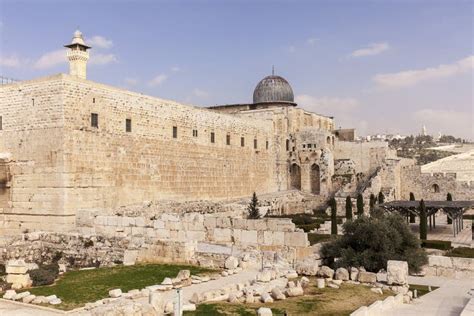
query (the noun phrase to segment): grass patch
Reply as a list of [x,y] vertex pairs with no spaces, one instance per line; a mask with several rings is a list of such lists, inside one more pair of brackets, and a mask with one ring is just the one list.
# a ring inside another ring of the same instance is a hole
[[255,315],[258,308],[263,306],[271,308],[274,315],[308,315],[337,316],[348,315],[355,310],[364,305],[369,305],[377,300],[383,300],[384,298],[394,294],[391,292],[387,292],[382,295],[374,293],[367,286],[359,285],[343,284],[340,289],[324,288],[326,289],[317,289],[312,278],[310,285],[305,291],[305,295],[301,297],[289,298],[283,301],[278,301],[268,304],[259,303],[253,304],[238,304],[224,303],[200,304],[195,312],[186,312],[185,316],[197,316],[246,315]]
[[474,248],[462,247],[457,247],[459,248],[454,248],[446,252],[445,256],[454,257],[470,258],[474,258]]
[[55,306],[60,309],[68,310],[83,306],[86,302],[93,302],[108,297],[108,291],[112,289],[119,288],[124,292],[134,289],[141,289],[147,286],[161,283],[165,277],[175,277],[180,270],[189,269],[192,274],[196,274],[210,272],[210,270],[194,266],[184,265],[152,264],[145,265],[125,266],[120,266],[108,268],[101,268],[90,270],[86,270],[70,271],[66,273],[54,284],[50,286],[44,286],[28,289],[28,291],[37,296],[42,295],[46,296],[55,294],[62,300],[62,304]]
[[[417,297],[420,297],[430,292],[429,287],[430,286],[422,285],[410,284],[409,286],[409,290],[412,291],[417,290]],[[438,289],[438,287],[432,286],[431,287],[431,291]]]

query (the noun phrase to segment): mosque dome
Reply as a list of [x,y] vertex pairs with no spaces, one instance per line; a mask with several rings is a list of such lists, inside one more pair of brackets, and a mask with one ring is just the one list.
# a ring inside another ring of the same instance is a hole
[[262,79],[257,85],[254,91],[253,96],[253,102],[256,103],[285,102],[294,103],[294,96],[293,91],[290,85],[287,80],[280,76],[275,75],[271,75]]

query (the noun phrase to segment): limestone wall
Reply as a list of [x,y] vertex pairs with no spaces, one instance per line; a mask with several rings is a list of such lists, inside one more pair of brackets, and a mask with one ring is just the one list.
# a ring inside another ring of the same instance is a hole
[[427,276],[439,276],[451,278],[461,279],[465,279],[474,278],[474,259],[470,258],[449,257],[432,255],[428,257],[428,265],[424,267],[423,271],[425,272]]
[[374,171],[377,167],[381,165],[385,158],[393,157],[393,154],[388,147],[388,143],[384,142],[351,142],[339,141],[335,143],[334,154],[335,159],[350,159],[354,161],[356,168],[356,174],[361,172],[367,175]]

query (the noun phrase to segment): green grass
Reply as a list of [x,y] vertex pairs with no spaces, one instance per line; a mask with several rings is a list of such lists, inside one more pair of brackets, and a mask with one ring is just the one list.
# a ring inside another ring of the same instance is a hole
[[445,256],[454,257],[471,258],[474,258],[474,248],[462,247],[457,247],[459,248],[454,248],[448,251],[445,255]]
[[463,219],[470,219],[474,221],[474,214],[464,214],[463,217]]
[[444,250],[448,250],[452,248],[451,246],[451,242],[450,241],[436,240],[421,240],[421,245],[423,248],[427,248]]
[[[420,297],[430,292],[429,290],[429,286],[423,285],[410,284],[409,286],[409,290],[412,291],[417,290],[417,297]],[[431,291],[433,291],[437,289],[439,287],[431,286]]]
[[55,284],[48,286],[44,286],[28,289],[28,291],[37,296],[42,295],[46,296],[55,294],[62,300],[62,304],[55,306],[60,309],[69,310],[82,306],[88,302],[93,302],[108,297],[108,291],[112,289],[119,288],[124,292],[134,289],[141,289],[151,285],[160,284],[165,277],[175,277],[180,270],[189,269],[192,275],[211,271],[210,270],[194,266],[182,265],[154,264],[147,265],[121,266],[106,268],[102,268],[87,270],[70,271],[64,274]]

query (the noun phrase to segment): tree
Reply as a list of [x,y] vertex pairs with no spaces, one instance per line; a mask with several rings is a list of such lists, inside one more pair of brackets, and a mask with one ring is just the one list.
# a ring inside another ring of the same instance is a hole
[[[416,215],[414,213],[410,212],[409,218],[410,216],[410,221],[408,222],[412,223],[415,223],[416,221]],[[410,192],[410,201],[415,201],[415,197],[413,192]]]
[[345,207],[346,211],[346,219],[348,220],[352,220],[353,215],[352,212],[352,201],[350,196],[347,196],[346,199],[346,203]]
[[361,216],[364,214],[364,203],[362,194],[359,193],[357,197],[357,213],[360,217]]
[[251,200],[248,206],[248,219],[257,219],[261,217],[259,210],[259,204],[258,199],[255,192],[254,192]]
[[331,216],[331,234],[333,235],[337,235],[337,203],[334,197],[330,200]]
[[420,246],[420,242],[412,232],[409,227],[401,216],[397,214],[385,214],[377,218],[364,216],[354,220],[345,222],[343,226],[344,230],[344,235],[323,245],[321,251],[322,256],[325,260],[324,264],[330,264],[333,268],[344,267],[346,268],[363,266],[367,271],[377,272],[381,269],[386,269],[387,260],[400,260],[407,261],[411,272],[419,272],[421,268],[427,261],[427,257],[425,251]]
[[420,223],[419,225],[420,239],[422,240],[426,240],[427,238],[427,217],[425,204],[423,199],[420,201],[419,208]]
[[[451,193],[448,192],[447,195],[447,201],[452,201],[453,199]],[[447,217],[447,222],[448,224],[452,224],[452,220],[448,215]]]
[[378,195],[378,202],[379,204],[383,204],[384,203],[384,199],[385,199],[384,195],[381,190]]
[[369,200],[369,210],[371,214],[373,212],[376,200],[375,196],[373,195],[375,194],[371,194]]

